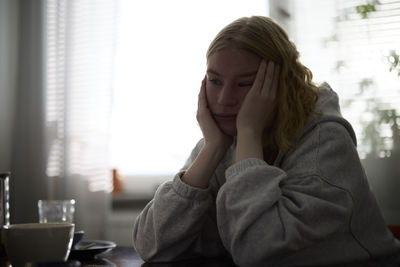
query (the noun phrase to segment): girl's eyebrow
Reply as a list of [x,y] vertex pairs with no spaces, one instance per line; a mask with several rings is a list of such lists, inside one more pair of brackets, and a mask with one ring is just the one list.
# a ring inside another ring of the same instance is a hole
[[208,68],[207,71],[207,73],[215,74],[216,75],[220,75],[218,72],[212,69]]
[[[257,74],[257,70],[253,71],[251,71],[239,74],[240,75],[234,75],[237,77],[246,77],[255,76]],[[212,69],[208,68],[207,71],[207,73],[209,73],[219,76],[224,76],[222,75],[216,71]]]

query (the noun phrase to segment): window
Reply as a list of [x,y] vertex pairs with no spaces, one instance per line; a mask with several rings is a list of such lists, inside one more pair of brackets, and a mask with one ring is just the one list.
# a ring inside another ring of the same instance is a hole
[[161,0],[141,1],[121,0],[119,8],[119,27],[117,47],[116,73],[111,132],[111,155],[113,166],[125,175],[161,176],[165,179],[177,172],[183,165],[195,144],[202,136],[196,120],[197,96],[206,68],[205,54],[210,42],[220,29],[235,19],[244,16],[268,14],[268,1],[264,0],[251,1],[213,0],[191,1],[179,0],[165,1]]
[[[293,23],[293,37],[301,54],[301,61],[312,70],[316,81],[321,82],[326,80],[339,95],[343,114],[352,124],[356,132],[359,144],[358,149],[361,158],[374,153],[381,157],[389,156],[391,151],[396,145],[396,137],[391,129],[393,121],[386,123],[382,120],[382,111],[386,112],[386,116],[391,116],[390,110],[400,107],[399,83],[398,70],[389,71],[391,64],[400,52],[400,1],[390,0],[371,1],[357,0],[328,0],[324,1],[312,0],[306,1],[294,0],[292,8],[294,16]],[[365,18],[356,10],[367,6],[367,4],[375,5],[376,11],[367,13]],[[400,125],[399,118],[396,125]]]
[[46,129],[48,149],[48,160],[46,172],[50,178],[67,177],[68,184],[72,177],[80,177],[88,180],[89,191],[111,191],[111,172],[109,168],[109,149],[108,144],[111,107],[110,101],[113,71],[112,70],[114,54],[116,5],[113,0],[81,1],[55,0],[46,0],[45,5],[45,43]]

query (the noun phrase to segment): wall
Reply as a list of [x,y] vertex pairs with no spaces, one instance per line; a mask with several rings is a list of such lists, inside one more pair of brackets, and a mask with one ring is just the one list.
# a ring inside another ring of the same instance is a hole
[[18,43],[18,9],[19,1],[13,0],[0,0],[0,172],[11,170],[11,146],[12,140],[13,120],[15,105],[15,94],[17,83],[17,67],[18,55],[17,51]]
[[290,36],[292,36],[294,28],[293,21],[293,10],[292,12],[293,4],[293,0],[269,0],[269,16],[277,22],[280,26],[284,28],[289,35]]

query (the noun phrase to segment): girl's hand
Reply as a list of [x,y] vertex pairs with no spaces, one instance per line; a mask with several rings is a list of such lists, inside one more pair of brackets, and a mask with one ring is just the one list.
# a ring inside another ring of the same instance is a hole
[[271,61],[267,62],[263,59],[258,69],[255,80],[251,89],[250,89],[243,102],[237,117],[237,125],[238,137],[241,135],[251,136],[257,140],[262,140],[264,131],[266,128],[270,127],[275,114],[276,106],[276,98],[279,79],[280,67],[275,63]]
[[232,143],[232,137],[229,136],[223,133],[217,124],[212,116],[210,109],[208,108],[208,104],[206,94],[206,76],[202,82],[201,88],[198,97],[198,101],[197,120],[203,134],[205,145],[224,150],[228,149]]
[[191,165],[186,171],[181,178],[183,182],[191,186],[205,189],[209,186],[209,182],[216,169],[232,142],[232,138],[226,135],[222,132],[212,116],[212,114],[208,106],[206,94],[206,78],[204,78],[201,87],[198,99],[198,104],[197,119],[203,135],[205,144],[200,151],[196,158]]

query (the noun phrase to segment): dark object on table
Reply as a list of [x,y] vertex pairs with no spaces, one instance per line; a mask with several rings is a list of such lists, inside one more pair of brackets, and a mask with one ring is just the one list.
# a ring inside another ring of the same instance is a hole
[[103,253],[111,250],[116,247],[115,243],[110,241],[92,240],[83,240],[76,244],[71,250],[69,257],[69,259],[82,260],[89,260],[94,259],[95,256],[101,253]]
[[141,267],[188,267],[186,266],[195,267],[237,267],[239,266],[235,265],[231,259],[223,258],[197,258],[199,259],[195,259],[179,261],[166,263],[149,263],[147,262],[142,264]]
[[388,227],[390,231],[391,231],[395,238],[399,239],[400,241],[400,224],[396,225],[392,224],[389,224]]
[[[130,263],[123,264],[125,263],[123,261],[121,265],[119,262],[115,263],[116,262],[106,259],[105,259],[100,256],[99,257],[95,257],[95,259],[88,260],[84,261],[82,261],[82,267],[137,267],[137,266],[138,265],[130,265]],[[138,267],[140,267],[140,265],[138,266]]]
[[80,262],[76,260],[69,260],[65,262],[37,262],[27,263],[26,267],[80,267],[82,266]]
[[77,243],[78,244],[82,239],[84,235],[84,231],[82,230],[78,231],[75,231],[74,233],[72,247],[73,249]]

